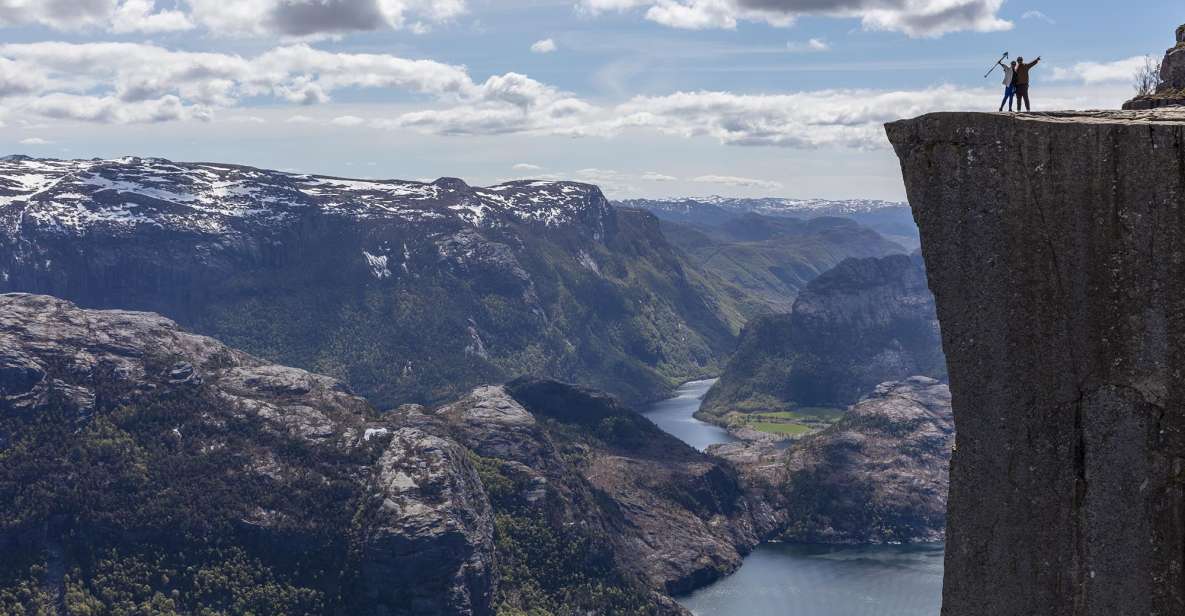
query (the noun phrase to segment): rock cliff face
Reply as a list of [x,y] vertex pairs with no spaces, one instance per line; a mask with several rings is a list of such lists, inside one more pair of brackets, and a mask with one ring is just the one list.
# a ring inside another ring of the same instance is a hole
[[944,379],[946,372],[932,295],[927,288],[921,257],[900,254],[880,258],[848,259],[811,282],[797,299],[791,314],[757,318],[744,329],[739,347],[721,377],[706,396],[701,413],[715,417],[733,411],[776,411],[815,406],[846,408],[881,383],[920,374]]
[[1185,112],[1159,111],[1001,115],[965,113],[934,114],[889,124],[887,132],[900,158],[908,192],[920,228],[930,285],[935,295],[950,372],[957,440],[951,471],[944,615],[1044,615],[1185,614],[1185,491],[1181,480],[1185,461],[1185,378],[1185,311],[1181,301],[1185,261]]
[[[680,442],[638,414],[605,395],[550,381],[521,379],[502,387],[479,388],[458,402],[435,410],[403,409],[412,424],[429,423],[431,431],[447,433],[480,456],[496,464],[497,472],[523,488],[520,494],[493,498],[497,515],[518,520],[545,519],[561,528],[576,529],[606,549],[622,570],[652,589],[672,594],[689,591],[738,568],[743,555],[782,524],[782,518],[764,511],[759,501],[748,498],[733,468]],[[529,609],[530,602],[513,606]]]

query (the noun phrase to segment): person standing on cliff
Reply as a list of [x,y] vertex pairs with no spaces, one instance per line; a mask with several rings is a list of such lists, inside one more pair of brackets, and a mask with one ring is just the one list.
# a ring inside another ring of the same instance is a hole
[[1018,56],[1016,60],[1015,77],[1015,90],[1017,111],[1021,110],[1022,101],[1026,111],[1031,111],[1029,96],[1029,71],[1040,62],[1041,58],[1039,57],[1030,63],[1025,63],[1023,57]]
[[1012,61],[1010,65],[1006,65],[1001,61],[996,62],[1003,68],[1004,74],[1003,84],[1005,87],[1004,97],[1000,105],[999,111],[1002,112],[1006,103],[1009,111],[1012,112],[1014,93],[1015,93],[1016,61]]

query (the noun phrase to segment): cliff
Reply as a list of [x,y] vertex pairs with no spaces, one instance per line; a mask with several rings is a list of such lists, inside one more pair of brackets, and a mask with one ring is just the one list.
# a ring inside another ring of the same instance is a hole
[[1185,614],[1185,490],[1185,415],[1180,411],[1185,393],[1185,313],[1181,299],[1185,274],[1185,111],[1161,111],[1026,114],[940,113],[888,124],[887,131],[901,162],[909,199],[920,228],[930,287],[934,291],[948,365],[957,435],[951,466],[944,615],[1042,615]]

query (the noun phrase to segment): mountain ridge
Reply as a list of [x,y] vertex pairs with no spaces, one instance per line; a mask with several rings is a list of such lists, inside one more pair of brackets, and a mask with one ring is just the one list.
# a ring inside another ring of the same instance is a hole
[[731,346],[740,316],[700,273],[686,267],[651,216],[612,207],[598,188],[589,184],[519,181],[478,189],[450,177],[431,182],[355,180],[265,170],[246,166],[135,158],[74,161],[12,157],[0,162],[0,291],[47,293],[93,308],[128,308],[162,313],[190,328],[274,361],[328,374],[349,383],[379,406],[446,401],[480,384],[531,374],[591,385],[635,402],[660,398],[679,381],[714,373],[718,359]]

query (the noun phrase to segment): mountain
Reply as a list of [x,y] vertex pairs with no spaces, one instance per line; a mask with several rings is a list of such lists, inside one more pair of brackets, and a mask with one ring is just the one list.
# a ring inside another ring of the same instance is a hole
[[0,550],[0,613],[320,614],[411,615],[545,613],[564,616],[588,613],[686,615],[667,595],[697,587],[735,569],[749,549],[778,530],[784,520],[746,492],[732,465],[694,450],[604,394],[546,380],[520,379],[507,385],[479,387],[449,405],[433,408],[409,405],[381,414],[335,379],[268,363],[150,313],[88,310],[46,295],[0,294]]
[[1181,491],[1185,452],[1185,414],[1181,414],[1185,349],[1185,163],[1185,107],[1166,107],[1150,111],[1100,111],[1021,114],[936,113],[887,125],[919,223],[949,360],[958,442],[952,458],[943,608],[947,615],[1185,614],[1185,494]]
[[929,291],[921,256],[896,255],[881,258],[849,259],[810,282],[797,299],[790,314],[759,317],[746,326],[737,349],[720,378],[706,396],[700,414],[717,421],[731,412],[791,411],[805,407],[847,407],[881,382],[921,375],[944,379],[946,370],[933,298]]
[[658,398],[675,383],[716,371],[742,319],[730,298],[718,295],[663,237],[657,219],[639,211],[614,209],[593,185],[517,181],[481,189],[448,177],[431,183],[357,180],[271,171],[239,166],[136,158],[64,161],[9,157],[0,161],[0,291],[47,293],[93,308],[121,308],[154,311],[257,355],[339,378],[382,408],[406,402],[436,403],[453,399],[478,385],[530,374],[589,384],[634,401]]
[[667,221],[700,225],[716,226],[745,214],[756,214],[767,216],[803,218],[834,217],[848,218],[873,229],[909,250],[916,250],[918,246],[918,232],[908,205],[903,203],[861,199],[847,200],[707,197],[703,198],[638,199],[619,201],[618,205],[646,210]]
[[714,225],[683,223],[664,220],[661,224],[664,235],[685,254],[694,267],[724,283],[715,286],[728,292],[745,316],[750,318],[760,314],[789,312],[798,294],[807,283],[847,258],[858,257],[876,257],[905,252],[901,246],[888,240],[873,230],[848,219],[831,217],[805,219],[747,214],[734,215]]
[[845,413],[841,421],[817,434],[804,437],[785,448],[762,441],[741,442],[713,446],[708,453],[730,460],[741,470],[751,490],[760,485],[766,500],[784,509],[788,525],[777,536],[784,541],[851,544],[941,541],[944,536],[950,458],[955,438],[949,387],[931,378],[917,376],[902,381],[882,383]]
[[330,378],[261,361],[208,338],[180,331],[173,322],[148,313],[86,311],[54,297],[0,294],[0,544],[6,557],[0,565],[0,613],[129,614],[133,613],[388,614],[489,614],[496,580],[494,516],[471,458],[457,443],[394,423]]

